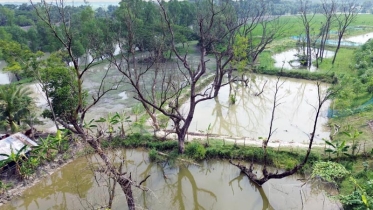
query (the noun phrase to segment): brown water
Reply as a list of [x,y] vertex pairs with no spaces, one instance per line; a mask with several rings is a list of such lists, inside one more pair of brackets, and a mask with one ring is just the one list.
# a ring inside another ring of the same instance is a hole
[[[303,209],[338,209],[338,204],[326,197],[322,190],[308,184],[302,187],[303,182],[296,180],[303,177],[298,175],[278,180],[271,180],[261,188],[255,186],[235,167],[225,161],[217,161],[213,160],[201,162],[202,167],[194,166],[184,166],[172,167],[148,162],[148,153],[138,150],[129,150],[125,151],[117,151],[116,154],[128,159],[125,165],[132,173],[132,177],[136,177],[140,180],[150,174],[150,178],[146,182],[146,186],[150,188],[150,192],[142,192],[138,190],[134,190],[136,204],[138,209],[212,209],[216,210],[237,209]],[[104,205],[107,198],[105,178],[97,174],[95,178],[87,163],[96,162],[94,156],[86,158],[81,158],[69,164],[52,175],[45,178],[38,184],[25,191],[22,196],[15,198],[0,209],[34,210],[39,209],[90,209]],[[117,192],[114,202],[113,209],[127,209],[123,194],[117,186]]]
[[[106,117],[110,113],[120,112],[124,111],[131,112],[131,107],[138,103],[133,98],[131,93],[126,91],[130,89],[128,84],[122,83],[117,89],[109,92],[87,113],[86,118],[88,121],[92,119],[98,119],[101,117]],[[90,95],[96,96],[101,80],[104,76],[108,68],[110,69],[107,75],[105,82],[105,88],[107,88],[115,82],[120,80],[122,77],[116,69],[110,68],[109,64],[104,62],[93,67],[85,74],[83,85]],[[36,104],[41,114],[42,110],[48,108],[45,94],[43,93],[39,84],[37,83],[32,83],[25,86],[33,91],[32,97],[35,99]],[[55,132],[56,130],[54,123],[50,120],[42,118],[39,119],[45,124],[34,126],[38,129],[48,132]],[[92,97],[88,97],[88,100],[92,100]]]
[[[257,140],[260,137],[267,137],[268,134],[273,104],[273,98],[276,81],[276,77],[252,74],[248,87],[235,86],[236,94],[236,103],[230,106],[229,95],[229,85],[225,86],[221,89],[217,100],[211,100],[205,101],[197,105],[196,111],[191,125],[189,131],[198,132],[206,132],[210,124],[211,128],[210,133],[237,137],[246,137]],[[317,89],[314,81],[286,78],[282,78],[283,83],[278,94],[278,103],[282,103],[276,109],[273,128],[276,129],[272,137],[272,141],[304,143],[308,142],[309,135],[312,130],[315,113],[313,106],[317,104]],[[328,100],[322,108],[316,131],[315,142],[322,143],[322,138],[328,139],[330,131],[325,125],[328,121],[327,112],[330,103]],[[255,96],[263,87],[265,81],[267,81],[263,93],[259,96]],[[327,85],[322,85],[322,89],[326,91]]]

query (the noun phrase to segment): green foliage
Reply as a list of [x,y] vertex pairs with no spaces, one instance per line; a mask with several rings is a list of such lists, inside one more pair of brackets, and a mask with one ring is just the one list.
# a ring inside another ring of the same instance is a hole
[[149,157],[150,161],[154,161],[153,162],[157,160],[158,158],[158,153],[155,149],[151,149],[149,152]]
[[[362,194],[358,191],[353,191],[351,194],[347,195],[341,195],[338,197],[340,201],[343,205],[344,209],[349,210],[349,209],[358,210],[367,210],[367,207],[362,200]],[[372,205],[371,203],[370,205]]]
[[[149,150],[149,160],[153,162],[162,162],[166,160],[166,157],[159,154],[157,150],[156,149],[153,149]],[[168,158],[173,159],[172,155],[167,158],[168,160]]]
[[[53,54],[46,60],[40,61],[38,64],[37,72],[34,73],[39,76],[40,83],[42,84],[43,90],[49,97],[51,101],[52,107],[55,115],[63,121],[68,122],[73,119],[77,119],[76,113],[76,109],[79,103],[79,97],[78,83],[78,79],[75,72],[70,68],[66,66],[62,59],[62,54]],[[53,114],[51,110],[48,109],[43,111],[43,117],[53,119]],[[86,103],[85,102],[87,95],[86,91],[82,93],[83,100],[83,107]]]
[[236,102],[236,96],[233,94],[232,93],[229,97],[230,104],[234,105]]
[[[115,124],[121,123],[121,132],[125,132],[124,131],[123,122],[120,121],[122,120],[120,115],[117,111],[113,116],[111,113],[108,114],[106,118],[101,117],[99,120],[95,120],[95,122],[100,123],[104,123],[106,127],[108,128],[104,131],[109,134],[109,139],[111,139],[116,131],[114,127]],[[126,118],[122,119],[125,120]],[[123,128],[123,131],[122,130]]]
[[9,129],[13,132],[17,132],[18,128],[21,123],[21,121],[26,120],[29,115],[30,117],[32,110],[33,105],[34,107],[34,100],[30,97],[31,93],[30,89],[22,88],[13,84],[9,84],[11,85],[6,85],[0,86],[0,121],[5,121],[8,129]]
[[0,181],[0,195],[2,195],[6,192],[8,191],[8,190],[12,185],[13,184],[2,182],[4,181]]
[[206,154],[206,150],[203,146],[203,145],[197,142],[191,142],[186,145],[185,152],[186,155],[196,160],[200,160],[204,159]]
[[338,197],[343,205],[344,209],[364,210],[373,208],[373,180],[367,180],[363,186],[360,186],[355,179],[351,177],[350,180],[355,186],[356,190],[354,190],[351,194],[338,196]]
[[269,69],[262,65],[252,71],[255,73],[265,74],[294,78],[311,80],[315,80],[333,84],[338,82],[338,80],[334,73],[326,72],[328,73],[320,72],[313,72],[296,70],[288,71],[282,71],[278,69]]
[[341,144],[338,140],[334,145],[332,141],[324,140],[326,144],[330,146],[330,148],[325,149],[325,153],[326,152],[330,154],[331,153],[336,155],[337,161],[339,161],[339,159],[342,154],[348,156],[350,156],[347,152],[350,146],[346,145],[346,140],[342,141],[342,143]]
[[4,70],[12,73],[16,75],[17,80],[20,80],[21,78],[30,77],[32,76],[30,68],[32,64],[33,61],[38,58],[40,54],[39,53],[35,54],[30,51],[27,46],[21,44],[17,42],[11,41],[0,40],[0,50],[2,57],[8,64],[4,69]]
[[242,36],[238,35],[235,40],[233,47],[234,58],[232,59],[231,64],[231,65],[239,71],[243,71],[247,65],[248,64],[247,55],[248,43],[248,39]]
[[350,172],[346,170],[344,166],[340,164],[333,162],[327,161],[329,162],[316,162],[316,163],[313,167],[313,172],[312,170],[311,178],[315,178],[319,177],[329,182],[335,183],[339,181],[349,175],[350,175]]
[[41,159],[42,160],[50,161],[54,159],[55,153],[53,152],[58,151],[57,144],[59,140],[51,136],[47,136],[49,137],[42,139],[44,138],[39,139],[39,141],[38,145],[33,147],[33,151],[34,157],[37,157]]
[[16,151],[11,147],[10,146],[11,153],[9,154],[0,154],[0,156],[3,156],[7,158],[0,161],[0,167],[3,167],[8,164],[12,162],[14,162],[16,167],[16,171],[15,172],[16,176],[20,179],[22,179],[26,178],[26,176],[21,169],[22,164],[27,158],[25,154],[25,153],[27,149],[27,144],[20,149],[21,150]]
[[353,128],[352,126],[348,125],[346,131],[343,132],[344,135],[348,137],[352,140],[352,145],[351,150],[352,148],[352,153],[351,155],[355,156],[355,152],[357,148],[358,144],[357,138],[362,134],[362,132],[358,130]]

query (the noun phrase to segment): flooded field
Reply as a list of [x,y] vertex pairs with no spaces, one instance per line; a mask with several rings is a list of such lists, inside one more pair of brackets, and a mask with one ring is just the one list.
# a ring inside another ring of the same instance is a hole
[[368,41],[373,38],[373,32],[371,33],[369,33],[361,35],[349,37],[344,39],[344,40],[353,42],[363,44],[367,42]]
[[[300,62],[297,59],[299,58],[295,55],[299,54],[299,50],[295,49],[291,49],[274,55],[272,57],[275,61],[274,66],[277,68],[281,68],[289,70],[294,69],[303,69],[308,70],[308,68],[304,66],[301,66]],[[329,58],[333,56],[334,52],[326,50],[324,53],[324,58]],[[312,64],[309,70],[310,71],[315,71],[318,69]],[[316,50],[312,49],[312,61],[314,61],[315,55],[315,51]]]
[[[252,74],[248,87],[236,86],[236,103],[230,106],[229,91],[229,86],[225,86],[221,89],[217,100],[211,100],[205,101],[197,105],[196,112],[191,125],[189,131],[201,131],[206,132],[210,124],[210,133],[237,137],[247,137],[251,139],[257,139],[268,135],[270,121],[273,104],[273,98],[276,81],[276,77]],[[275,132],[272,137],[273,141],[304,143],[308,141],[309,134],[312,130],[315,111],[313,107],[317,102],[317,89],[315,82],[311,81],[287,78],[282,78],[283,84],[280,89],[278,97],[281,104],[277,107],[275,115],[274,126]],[[326,102],[321,112],[317,126],[315,142],[323,143],[322,138],[329,138],[330,129],[325,126],[328,120],[327,116],[327,112],[330,102]],[[260,92],[265,82],[266,82],[263,93],[258,96],[254,95]],[[322,86],[324,92],[327,88],[327,84]]]
[[[303,178],[300,174],[278,180],[271,180],[259,188],[249,181],[247,177],[243,176],[237,168],[226,161],[219,161],[213,160],[201,162],[201,167],[184,165],[172,167],[168,165],[150,163],[146,152],[138,150],[129,150],[125,151],[117,151],[116,154],[126,159],[125,170],[133,172],[131,176],[141,180],[148,175],[151,175],[145,184],[151,191],[145,193],[134,188],[134,193],[137,209],[152,209],[156,210],[171,209],[212,209],[216,210],[239,209],[339,209],[339,205],[325,195],[324,190],[334,193],[334,189],[329,189],[313,184],[307,184],[302,187],[303,182],[297,180]],[[96,162],[95,156],[91,156],[87,158],[83,157],[67,165],[52,175],[45,178],[45,180],[27,190],[22,196],[15,198],[10,202],[0,208],[6,210],[69,209],[92,209],[104,206],[108,199],[106,185],[106,178],[94,173],[89,163]],[[112,209],[127,209],[125,198],[118,185]]]

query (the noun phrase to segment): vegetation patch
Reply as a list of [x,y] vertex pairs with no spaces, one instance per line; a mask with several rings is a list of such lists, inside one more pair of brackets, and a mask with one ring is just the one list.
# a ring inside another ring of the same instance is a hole
[[347,170],[346,170],[344,166],[338,163],[329,161],[327,162],[316,162],[313,167],[313,171],[311,177],[312,178],[321,178],[329,182],[336,183],[338,182],[336,181],[340,181],[347,176],[351,173]]
[[301,79],[312,80],[324,82],[333,84],[337,83],[338,79],[332,71],[332,73],[324,72],[310,72],[306,70],[289,70],[273,69],[269,69],[260,68],[252,70],[255,73],[271,75],[294,78]]

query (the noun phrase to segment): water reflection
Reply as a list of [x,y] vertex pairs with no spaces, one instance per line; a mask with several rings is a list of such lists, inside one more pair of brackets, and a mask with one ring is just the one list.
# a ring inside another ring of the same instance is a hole
[[[218,99],[214,100],[204,101],[197,106],[195,115],[191,125],[189,131],[193,132],[202,131],[206,132],[207,128],[211,124],[211,133],[236,137],[246,137],[250,139],[256,140],[260,137],[265,137],[268,133],[273,103],[273,97],[276,80],[276,77],[257,75],[252,75],[248,87],[237,85],[232,85],[236,96],[236,103],[230,106],[229,97],[229,86],[222,87],[219,93]],[[281,104],[277,107],[275,115],[274,126],[277,130],[272,137],[272,141],[290,142],[307,143],[309,134],[312,129],[315,112],[313,106],[317,101],[317,90],[315,82],[286,78],[281,79],[286,81],[280,89],[278,97]],[[327,111],[330,102],[327,102],[321,111],[315,137],[316,142],[323,142],[322,138],[329,138],[329,130],[323,126],[328,122]],[[264,83],[266,83],[262,94],[258,96],[254,96],[261,91]],[[325,84],[322,89],[326,90],[327,86]],[[187,104],[182,108],[186,108]]]
[[[308,68],[304,66],[302,66],[298,60],[298,58],[296,55],[300,53],[299,50],[295,49],[291,49],[274,55],[272,57],[275,61],[274,66],[277,68],[282,68],[290,70],[293,69],[303,69],[308,70]],[[329,58],[333,56],[334,52],[326,50],[324,52],[324,58]],[[314,60],[316,56],[316,52],[314,48],[313,49],[312,47],[311,52],[312,61],[314,61]],[[315,71],[318,69],[312,64],[310,68],[309,67],[309,71]]]
[[[71,208],[71,203],[68,201],[74,200],[78,197],[84,198],[88,196],[88,192],[93,186],[92,172],[86,168],[86,161],[83,159],[79,159],[73,163],[72,167],[67,166],[55,173],[36,185],[32,187],[32,190],[28,190],[23,193],[23,195],[18,198],[11,201],[11,205],[6,205],[4,209],[47,209],[51,208],[60,209],[66,209]],[[40,176],[40,174],[36,174],[36,176]],[[33,198],[37,197],[37,199]]]
[[[145,192],[134,189],[134,193],[138,209],[212,209],[216,210],[235,209],[301,209],[302,204],[300,196],[300,188],[303,182],[296,180],[302,176],[293,176],[278,180],[271,180],[261,188],[259,188],[242,175],[238,169],[225,161],[210,160],[201,163],[201,167],[182,165],[178,167],[172,167],[165,163],[159,164],[149,163],[147,153],[137,150],[129,150],[125,151],[116,151],[116,155],[127,159],[125,166],[132,173],[132,177],[138,177],[138,181],[150,174],[151,176],[145,183],[151,191]],[[95,156],[87,158],[81,158],[67,165],[60,171],[47,178],[42,182],[29,189],[20,197],[15,198],[0,209],[25,209],[29,210],[40,209],[89,209],[104,205],[107,200],[107,192],[105,179],[99,175],[94,176],[87,163],[96,160]],[[304,185],[303,190],[303,199],[307,199],[303,204],[305,209],[322,209],[322,205],[327,209],[337,209],[337,205],[332,201],[324,197],[322,192],[312,193],[310,185]],[[113,205],[113,209],[123,209],[126,205],[124,195],[117,186],[117,193]]]

